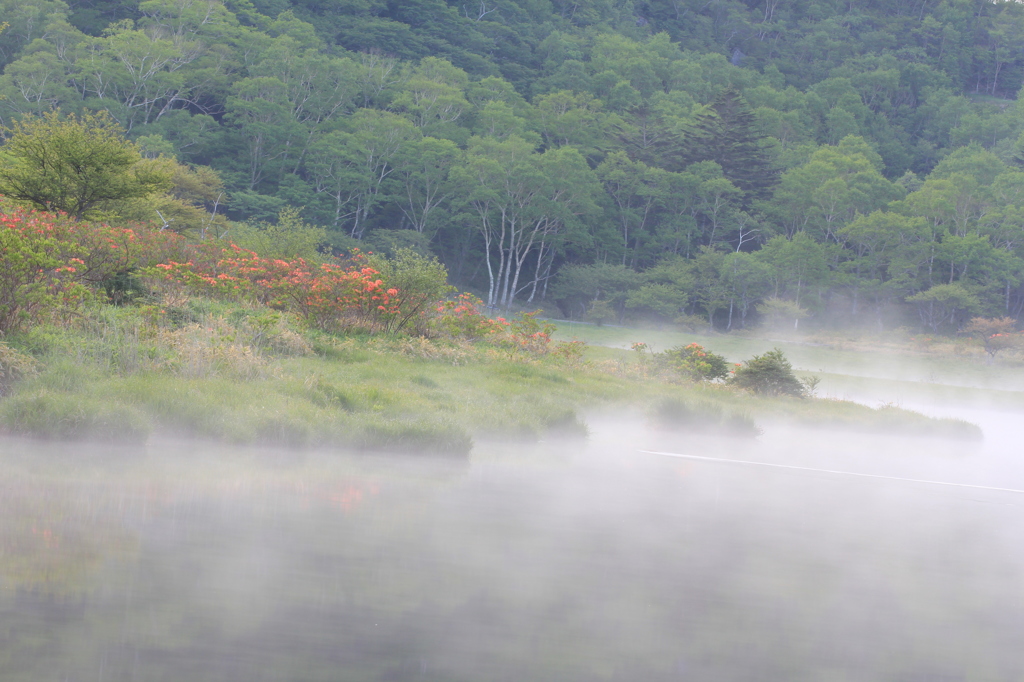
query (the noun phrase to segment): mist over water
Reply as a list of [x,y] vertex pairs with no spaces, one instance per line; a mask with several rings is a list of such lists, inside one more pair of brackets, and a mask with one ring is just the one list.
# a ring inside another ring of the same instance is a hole
[[1024,666],[1024,551],[1019,540],[1024,495],[680,459],[641,453],[642,449],[1024,490],[1024,472],[1015,460],[1012,413],[990,412],[983,443],[971,444],[797,430],[769,423],[758,441],[714,440],[655,430],[637,416],[590,415],[591,439],[530,445],[480,444],[470,461],[285,452],[157,442],[143,452],[5,440],[0,489],[0,661],[4,680],[570,680],[1015,680]]

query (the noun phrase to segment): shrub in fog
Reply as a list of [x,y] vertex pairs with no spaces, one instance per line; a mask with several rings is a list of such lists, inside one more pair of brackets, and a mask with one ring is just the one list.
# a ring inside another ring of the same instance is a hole
[[756,355],[735,370],[731,383],[735,386],[746,389],[758,394],[772,396],[783,396],[806,397],[807,389],[794,374],[790,363],[781,350],[776,348],[761,355]]
[[710,381],[727,378],[729,371],[729,365],[725,357],[714,353],[695,343],[666,350],[662,355],[664,360],[671,368],[695,381]]
[[989,356],[989,362],[993,361],[999,352],[1020,347],[1022,339],[1021,335],[1016,332],[1016,320],[1010,317],[998,318],[992,318],[974,317],[963,331],[970,334],[975,334],[981,337],[986,352]]

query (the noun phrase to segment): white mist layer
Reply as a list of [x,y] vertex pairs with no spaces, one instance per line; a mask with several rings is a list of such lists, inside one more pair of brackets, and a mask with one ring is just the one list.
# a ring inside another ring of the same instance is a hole
[[1024,664],[1018,641],[1024,619],[1024,553],[1018,540],[1024,501],[1016,494],[655,456],[643,450],[969,484],[1024,489],[1024,475],[1013,449],[1015,414],[979,411],[987,439],[973,444],[800,430],[768,423],[755,441],[703,438],[659,430],[630,415],[591,414],[589,442],[483,445],[469,462],[232,449],[164,443],[140,452],[7,441],[0,485],[0,541],[6,549],[0,572],[0,618],[12,635],[0,640],[6,680],[611,680],[1014,679]]

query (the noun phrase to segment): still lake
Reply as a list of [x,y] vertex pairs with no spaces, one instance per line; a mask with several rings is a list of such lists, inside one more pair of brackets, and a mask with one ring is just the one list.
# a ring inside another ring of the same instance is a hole
[[655,431],[637,417],[591,414],[589,440],[524,444],[479,443],[470,459],[240,449],[192,442],[156,441],[141,449],[0,439],[0,678],[5,682],[357,681],[690,680],[1018,680],[1024,667],[1024,494],[679,459],[643,453],[641,449],[1024,490],[1016,412],[977,412],[987,440],[972,444],[799,430],[769,424],[757,441],[714,440]]

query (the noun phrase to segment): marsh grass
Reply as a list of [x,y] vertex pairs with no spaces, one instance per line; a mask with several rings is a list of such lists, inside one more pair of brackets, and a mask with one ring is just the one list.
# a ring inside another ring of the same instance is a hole
[[281,445],[307,448],[469,453],[474,439],[517,441],[585,437],[589,431],[583,414],[605,406],[639,406],[665,427],[750,437],[758,433],[756,420],[781,418],[811,425],[921,433],[937,430],[968,438],[977,430],[962,422],[940,422],[903,410],[878,411],[851,402],[752,397],[716,384],[693,384],[636,361],[635,353],[596,347],[581,353],[537,355],[513,354],[483,344],[404,337],[336,336],[304,329],[284,313],[195,298],[164,300],[154,305],[96,308],[74,326],[34,328],[11,341],[10,348],[37,363],[38,370],[20,377],[0,406],[0,425],[9,432],[60,438],[145,439],[150,431],[170,436],[186,435],[231,443]]
[[656,401],[649,410],[650,421],[657,427],[687,433],[706,434],[745,438],[755,438],[763,432],[748,412],[729,410],[722,405],[705,399],[689,401],[676,397],[667,397]]
[[634,354],[621,352],[637,341],[647,342],[654,351],[663,351],[674,346],[696,342],[734,362],[740,362],[779,346],[798,372],[831,373],[882,379],[951,384],[993,389],[1024,390],[1024,373],[1011,370],[1024,368],[1024,352],[1002,352],[991,365],[979,341],[960,338],[935,338],[924,347],[911,339],[917,337],[902,329],[883,335],[859,334],[816,334],[784,339],[750,333],[700,334],[680,331],[572,324],[561,328],[555,338],[575,337],[590,343],[589,357],[624,362]]
[[65,440],[95,440],[136,443],[146,441],[151,429],[150,421],[147,416],[133,406],[113,401],[82,400],[80,396],[69,393],[54,393],[44,389],[32,393],[15,395],[0,403],[0,422],[11,432],[18,435],[30,435]]

